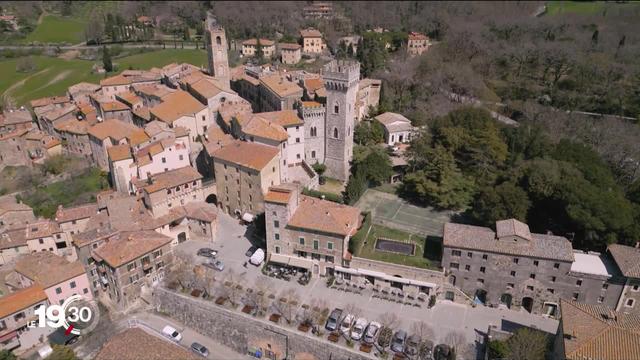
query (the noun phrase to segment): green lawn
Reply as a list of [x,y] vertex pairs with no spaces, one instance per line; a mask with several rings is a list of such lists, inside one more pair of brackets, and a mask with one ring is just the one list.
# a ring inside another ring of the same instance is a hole
[[22,42],[27,43],[35,42],[44,43],[65,43],[76,44],[84,41],[84,31],[87,23],[85,19],[79,18],[68,18],[52,15],[46,15],[43,19],[41,24],[37,26],[35,30],[26,37]]
[[54,183],[31,191],[22,196],[22,200],[28,205],[32,207],[36,216],[42,216],[47,218],[51,218],[55,215],[58,205],[69,206],[95,201],[95,194],[109,187],[107,178],[105,173],[98,169],[91,168],[70,179]]
[[595,14],[603,12],[605,8],[608,10],[625,11],[633,9],[636,10],[640,5],[638,2],[619,3],[608,3],[601,1],[550,1],[546,3],[547,9],[547,13],[550,15],[556,15],[564,13],[591,14]]
[[[30,100],[46,96],[61,95],[65,93],[68,87],[82,81],[97,83],[104,76],[90,73],[94,62],[75,59],[71,60],[42,56],[34,56],[33,59],[36,65],[36,70],[29,73],[17,73],[16,68],[17,59],[0,60],[0,95],[4,95],[11,86],[16,85],[8,94],[13,97],[19,105],[27,104]],[[170,63],[187,62],[199,66],[206,63],[206,52],[202,50],[192,50],[168,49],[150,52],[114,59],[114,62],[118,64],[120,71],[130,68],[141,69],[148,69],[152,67],[160,67]]]
[[[356,256],[381,261],[422,268],[437,269],[437,265],[431,260],[437,260],[440,249],[437,243],[431,239],[428,240],[421,236],[411,234],[400,230],[388,228],[383,226],[371,223],[371,216],[367,215],[359,232],[351,239],[350,250]],[[375,250],[375,243],[378,238],[383,238],[405,242],[412,242],[416,245],[415,255],[411,256],[386,252]]]

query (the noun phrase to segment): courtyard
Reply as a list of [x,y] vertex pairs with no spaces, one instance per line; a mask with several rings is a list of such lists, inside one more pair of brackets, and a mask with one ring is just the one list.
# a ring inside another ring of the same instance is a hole
[[427,302],[411,301],[398,301],[390,296],[383,296],[369,288],[362,289],[345,286],[327,287],[327,278],[314,278],[306,285],[299,285],[294,278],[288,281],[267,276],[262,273],[261,268],[245,263],[249,258],[244,254],[252,244],[250,231],[236,220],[225,214],[220,213],[216,240],[212,243],[192,240],[179,245],[175,250],[192,256],[193,264],[201,264],[209,259],[195,255],[198,249],[204,247],[212,247],[218,251],[217,259],[223,261],[226,269],[215,273],[216,281],[221,283],[233,278],[236,283],[242,283],[245,289],[266,288],[268,293],[276,299],[288,292],[294,292],[299,299],[299,306],[321,303],[329,309],[337,308],[350,309],[370,321],[378,321],[389,313],[396,314],[398,322],[395,328],[410,331],[414,323],[422,321],[429,325],[433,331],[433,339],[435,343],[443,342],[450,333],[462,333],[468,344],[469,354],[475,354],[475,349],[490,325],[500,328],[513,323],[537,328],[550,333],[555,333],[558,322],[552,319],[530,314],[524,311],[490,308],[482,306],[472,307],[458,304],[448,301],[440,301],[429,309]]

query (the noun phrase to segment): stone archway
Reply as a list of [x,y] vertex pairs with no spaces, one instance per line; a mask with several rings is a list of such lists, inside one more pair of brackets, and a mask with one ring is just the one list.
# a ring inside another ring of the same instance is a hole
[[455,286],[456,282],[456,276],[454,275],[450,275],[448,279],[449,284],[450,284],[454,286]]
[[487,291],[483,289],[477,289],[474,295],[474,301],[479,302],[484,305],[486,303],[487,299]]
[[533,302],[533,298],[529,297],[524,297],[522,300],[522,308],[524,308],[527,312],[532,313],[534,301]]
[[178,234],[178,243],[182,243],[186,241],[187,240],[186,233],[184,232],[182,232]]
[[507,293],[505,293],[501,295],[500,302],[501,304],[507,306],[505,307],[510,308],[512,303],[512,295]]
[[205,201],[208,203],[216,205],[217,203],[217,198],[216,194],[211,194],[207,196]]

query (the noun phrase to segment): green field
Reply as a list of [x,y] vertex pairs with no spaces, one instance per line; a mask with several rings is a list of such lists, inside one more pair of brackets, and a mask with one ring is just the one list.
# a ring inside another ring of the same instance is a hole
[[[64,94],[69,86],[84,81],[97,83],[104,75],[92,74],[91,70],[94,62],[83,60],[71,60],[42,56],[34,56],[33,59],[36,65],[36,70],[29,73],[20,73],[15,70],[18,59],[0,60],[0,94],[5,96],[5,92],[14,98],[18,105],[23,105],[34,99],[46,96],[60,95]],[[175,62],[187,62],[199,66],[206,64],[206,52],[202,50],[193,50],[167,49],[129,56],[113,60],[120,71],[130,68],[139,69],[148,69],[152,67],[160,67]]]
[[22,42],[27,43],[35,42],[44,43],[65,43],[76,44],[84,41],[84,32],[87,20],[74,18],[66,18],[47,14],[33,32],[28,35]]
[[618,3],[609,3],[601,1],[550,1],[546,3],[547,9],[547,14],[552,15],[556,15],[566,13],[572,13],[588,15],[602,13],[605,9],[608,10],[621,11],[636,10],[640,9],[640,2]]

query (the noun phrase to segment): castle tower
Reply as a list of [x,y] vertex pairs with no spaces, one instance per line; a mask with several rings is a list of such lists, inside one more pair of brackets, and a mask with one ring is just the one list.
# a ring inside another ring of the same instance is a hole
[[228,61],[227,45],[227,41],[224,28],[219,24],[211,12],[207,12],[207,17],[205,21],[205,30],[206,44],[208,59],[208,68],[210,75],[219,80],[221,84],[230,89],[230,73]]
[[325,65],[322,72],[327,95],[326,100],[325,145],[325,164],[327,168],[326,175],[344,181],[348,180],[350,169],[350,163],[353,153],[353,139],[355,112],[355,106],[360,75],[360,65],[357,61],[335,60]]

